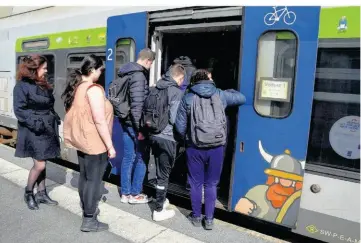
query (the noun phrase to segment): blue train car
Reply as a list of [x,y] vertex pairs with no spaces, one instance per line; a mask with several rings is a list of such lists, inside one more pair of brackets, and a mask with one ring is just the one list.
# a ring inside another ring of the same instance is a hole
[[[179,56],[189,56],[195,67],[211,69],[217,86],[223,89],[232,88],[240,90],[247,97],[247,103],[238,109],[227,111],[230,129],[224,168],[219,189],[218,207],[281,225],[301,234],[331,242],[340,242],[340,237],[353,242],[359,242],[359,218],[338,217],[329,210],[320,210],[320,204],[327,203],[329,186],[326,180],[332,180],[338,191],[344,190],[346,185],[343,180],[307,173],[306,163],[313,106],[319,36],[321,7],[234,7],[232,8],[189,8],[137,13],[110,17],[107,24],[107,56],[106,85],[115,78],[117,43],[125,39],[131,41],[134,55],[143,48],[150,47],[156,52],[157,56],[150,74],[150,84],[154,85],[174,59]],[[185,162],[181,160],[177,164],[172,176],[170,189],[171,193],[186,195],[186,173]],[[330,203],[347,214],[357,209],[353,203],[351,208],[346,208],[347,200],[334,199],[338,203]],[[347,182],[354,187],[359,188],[359,183]],[[359,124],[359,117],[355,117],[355,125]],[[326,231],[332,232],[331,237],[327,235]],[[119,135],[114,135],[119,143]],[[152,175],[148,175],[148,179],[152,180]],[[347,223],[348,227],[339,227]],[[352,200],[359,200],[353,195]],[[315,220],[315,215],[321,216]],[[314,203],[311,207],[309,201]]]

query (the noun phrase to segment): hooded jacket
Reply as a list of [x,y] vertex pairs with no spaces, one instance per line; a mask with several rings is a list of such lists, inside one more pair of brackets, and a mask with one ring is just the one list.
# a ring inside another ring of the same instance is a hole
[[149,71],[139,64],[135,62],[131,62],[124,65],[119,69],[118,76],[123,77],[127,75],[131,75],[129,82],[129,94],[130,112],[129,116],[125,120],[125,124],[134,128],[137,133],[139,130],[139,124],[141,117],[144,104],[144,100],[145,100],[149,93]]
[[175,141],[174,137],[173,136],[173,130],[179,104],[182,98],[183,93],[182,91],[174,79],[170,76],[170,72],[168,71],[167,73],[163,75],[161,79],[156,83],[156,87],[159,89],[167,89],[168,93],[169,109],[169,120],[168,124],[160,134],[157,134],[153,136],[160,137],[161,137],[165,139]]
[[186,146],[193,146],[192,142],[190,138],[190,126],[189,128],[190,120],[191,107],[194,95],[197,95],[204,98],[210,98],[213,94],[218,93],[222,102],[224,109],[229,106],[238,106],[243,105],[246,101],[245,96],[239,92],[235,90],[226,90],[224,91],[217,88],[212,80],[204,80],[198,82],[190,87],[190,91],[184,95],[182,99],[177,112],[175,124],[175,128],[177,132],[181,138],[186,140]]
[[184,91],[186,89],[190,82],[191,77],[196,68],[193,64],[191,60],[188,56],[180,56],[173,61],[174,64],[180,64],[185,68],[186,74],[183,82],[180,88],[180,89]]

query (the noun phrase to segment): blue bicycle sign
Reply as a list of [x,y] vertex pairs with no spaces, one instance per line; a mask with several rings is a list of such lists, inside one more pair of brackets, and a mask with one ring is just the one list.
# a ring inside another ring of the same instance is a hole
[[264,23],[269,26],[273,25],[274,24],[280,20],[283,15],[283,22],[288,25],[292,25],[295,21],[296,19],[296,15],[293,11],[289,11],[285,5],[285,7],[278,10],[277,9],[276,5],[274,8],[273,6],[274,12],[267,13],[264,18]]

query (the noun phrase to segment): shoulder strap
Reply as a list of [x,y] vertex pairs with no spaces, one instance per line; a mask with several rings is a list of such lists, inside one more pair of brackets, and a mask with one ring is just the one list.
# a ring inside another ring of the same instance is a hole
[[95,85],[85,82],[81,82],[78,86],[75,92],[74,96],[73,105],[76,106],[80,107],[84,107],[86,101],[87,91],[89,87]]

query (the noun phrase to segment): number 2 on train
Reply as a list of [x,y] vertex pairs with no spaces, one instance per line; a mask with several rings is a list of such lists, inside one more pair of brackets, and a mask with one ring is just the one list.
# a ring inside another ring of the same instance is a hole
[[112,60],[113,51],[112,48],[108,48],[108,53],[109,53],[107,57],[108,62],[109,61],[113,61]]

